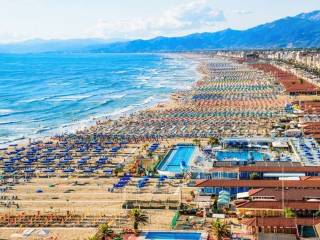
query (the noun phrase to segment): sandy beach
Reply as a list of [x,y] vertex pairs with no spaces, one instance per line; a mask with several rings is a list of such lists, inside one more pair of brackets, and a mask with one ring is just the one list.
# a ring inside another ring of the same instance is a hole
[[[274,78],[263,72],[253,69],[249,64],[240,64],[225,58],[217,58],[204,54],[189,54],[184,56],[199,61],[199,71],[203,77],[188,90],[174,93],[168,102],[158,104],[154,107],[112,120],[99,121],[94,125],[72,134],[66,134],[18,145],[12,144],[0,151],[5,179],[1,186],[4,187],[2,205],[0,209],[0,238],[9,239],[16,233],[20,233],[24,230],[46,228],[49,232],[46,237],[57,239],[86,239],[102,223],[109,223],[116,231],[132,226],[125,203],[130,201],[140,206],[144,202],[157,205],[158,209],[144,209],[149,219],[148,225],[142,226],[142,230],[170,230],[172,219],[180,203],[190,201],[192,188],[188,187],[185,180],[169,179],[160,184],[158,178],[151,178],[143,189],[138,190],[137,185],[145,173],[138,173],[141,167],[151,170],[159,160],[160,156],[164,156],[173,145],[179,143],[192,143],[195,138],[206,144],[209,137],[256,136],[263,137],[270,136],[271,129],[284,115],[283,105],[289,100]],[[114,188],[121,177],[125,177],[127,173],[131,174],[129,183],[122,189]],[[151,158],[147,148],[157,143]],[[31,234],[29,239],[45,239]]]

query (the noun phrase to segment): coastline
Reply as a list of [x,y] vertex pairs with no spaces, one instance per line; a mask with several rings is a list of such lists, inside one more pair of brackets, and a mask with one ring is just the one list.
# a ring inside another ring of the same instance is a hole
[[[66,134],[31,143],[26,146],[11,146],[2,150],[5,181],[13,182],[15,188],[6,190],[13,201],[7,201],[9,208],[2,212],[10,217],[1,221],[4,231],[0,236],[8,237],[12,234],[21,234],[28,228],[44,227],[59,239],[71,239],[69,231],[78,228],[84,232],[71,234],[82,240],[94,233],[94,228],[107,221],[112,230],[119,232],[131,227],[128,220],[129,209],[139,205],[150,218],[150,222],[140,228],[144,231],[172,231],[171,223],[181,203],[196,203],[199,199],[193,197],[190,191],[194,184],[195,179],[215,179],[217,170],[232,169],[228,175],[229,181],[233,180],[235,171],[240,165],[247,166],[254,172],[256,167],[268,167],[277,170],[279,163],[288,168],[303,167],[307,160],[296,162],[289,149],[283,150],[278,160],[277,149],[270,148],[274,140],[270,135],[271,129],[287,115],[284,109],[287,98],[276,79],[261,71],[255,70],[259,65],[246,63],[240,64],[234,60],[202,54],[193,56],[199,60],[197,71],[203,75],[190,90],[175,91],[162,102],[135,112],[121,115],[108,120],[98,120],[93,124],[73,134]],[[184,181],[169,172],[159,172],[159,164],[174,145],[182,143],[197,145],[199,152],[195,151],[190,158],[190,171],[183,176]],[[270,151],[274,157],[255,161],[251,154],[232,156],[222,159],[218,159],[216,150],[234,151],[238,144],[239,154],[250,152],[249,148]],[[215,216],[210,214],[201,227],[191,229],[206,231],[205,228]],[[162,174],[173,177],[168,180],[163,180]],[[41,221],[34,219],[35,213],[41,217]],[[183,227],[186,220],[182,220],[179,229]],[[313,141],[306,141],[310,149]],[[297,140],[294,146],[300,146]],[[83,229],[92,229],[92,233]],[[21,210],[24,214],[21,221]]]
[[[49,141],[57,136],[72,134],[76,134],[80,132],[90,132],[94,129],[97,128],[100,123],[115,121],[131,117],[134,114],[139,114],[144,112],[153,110],[169,108],[177,105],[177,99],[178,99],[187,92],[191,90],[193,85],[202,78],[203,74],[199,69],[201,63],[200,59],[202,55],[193,53],[167,53],[163,56],[177,56],[182,57],[189,60],[194,67],[195,75],[195,81],[191,82],[189,86],[186,86],[184,90],[179,90],[177,89],[167,94],[166,99],[154,99],[149,102],[141,104],[133,104],[123,108],[118,111],[119,113],[112,112],[110,113],[99,113],[98,115],[90,116],[88,118],[71,122],[45,132],[45,134],[33,134],[29,137],[24,136],[23,138],[19,138],[14,140],[9,140],[3,143],[0,143],[0,147],[7,147],[11,145],[25,145],[31,142],[38,141]],[[127,108],[129,110],[122,110]]]

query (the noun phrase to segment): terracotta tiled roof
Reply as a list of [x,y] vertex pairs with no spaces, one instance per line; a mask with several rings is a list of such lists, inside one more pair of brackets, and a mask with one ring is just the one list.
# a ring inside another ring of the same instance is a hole
[[309,113],[320,113],[320,102],[316,101],[302,101],[295,103],[298,104],[303,111]]
[[297,189],[293,188],[285,189],[282,192],[282,188],[261,188],[259,189],[253,189],[249,191],[249,196],[252,197],[264,197],[266,196],[275,198],[275,200],[280,200],[284,197],[285,200],[296,201],[302,201],[306,199],[319,199],[320,197],[320,190],[315,191],[314,189]]
[[239,168],[237,167],[215,167],[217,168],[213,168],[208,171],[212,172],[239,172]]
[[[265,209],[282,210],[283,208],[282,201],[248,201],[235,206],[239,209],[243,208],[248,209]],[[285,208],[297,209],[316,210],[320,209],[320,202],[316,202],[298,201],[290,201],[284,203]]]
[[289,227],[294,228],[298,225],[315,225],[320,223],[320,219],[318,218],[294,218],[274,217],[256,217],[258,218],[254,218],[242,219],[241,224],[248,226],[259,226],[269,227],[267,226],[276,227]]
[[320,88],[310,82],[305,80],[301,81],[298,77],[291,73],[286,71],[284,71],[270,64],[264,63],[260,63],[258,64],[252,64],[251,66],[269,73],[276,77],[279,82],[283,85],[287,92],[292,93],[309,93],[320,92]]
[[314,180],[320,180],[320,176],[303,176],[299,178],[302,180],[309,180],[307,181]]
[[265,188],[260,188],[256,189],[253,189],[249,190],[249,196],[253,196],[260,192],[261,191],[265,190],[263,189]]
[[262,188],[274,188],[276,187],[281,188],[282,186],[290,188],[320,188],[320,180],[314,180],[310,181],[306,180],[286,180],[282,181],[278,180],[230,180],[221,179],[217,180],[204,180],[196,182],[196,187],[241,187]]
[[282,171],[286,173],[290,172],[293,173],[299,172],[300,173],[315,172],[320,173],[320,166],[292,166],[280,166],[282,165],[276,166],[270,166],[252,165],[249,165],[245,166],[230,166],[218,167],[210,169],[211,172],[216,172],[220,171],[229,172],[282,172]]
[[286,173],[289,172],[300,172],[304,173],[309,172],[320,172],[320,166],[302,166],[284,167],[273,167],[255,166],[240,166],[239,169],[240,172],[282,172],[282,171]]

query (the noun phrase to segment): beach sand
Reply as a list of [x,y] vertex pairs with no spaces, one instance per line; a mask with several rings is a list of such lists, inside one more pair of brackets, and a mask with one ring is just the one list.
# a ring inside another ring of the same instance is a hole
[[[197,102],[191,98],[196,94],[204,94],[199,90],[193,89],[172,94],[169,101],[116,120],[98,121],[96,125],[77,132],[76,135],[55,137],[51,139],[54,145],[64,141],[72,147],[71,153],[73,157],[72,164],[76,163],[84,154],[74,152],[76,138],[89,144],[92,140],[91,136],[102,133],[123,136],[129,139],[130,143],[113,157],[106,149],[99,154],[90,152],[91,156],[89,163],[93,166],[98,158],[104,155],[108,155],[113,165],[107,165],[111,167],[120,164],[125,164],[125,169],[130,170],[137,158],[147,154],[143,147],[156,141],[160,143],[160,149],[156,154],[165,154],[172,145],[183,142],[190,143],[196,138],[206,142],[209,136],[269,136],[271,127],[282,117],[282,104],[288,100],[286,96],[280,94],[273,81],[266,77],[261,79],[262,83],[256,82],[257,87],[265,87],[267,92],[271,96],[264,100],[263,91],[260,92],[262,100],[250,99],[242,99],[241,94],[237,95],[229,92],[223,93],[227,99],[225,103],[219,100]],[[30,215],[69,215],[74,217],[65,218],[71,223],[57,223],[57,225],[66,225],[65,228],[48,224],[40,227],[48,228],[57,239],[85,239],[94,233],[96,228],[92,228],[92,223],[110,222],[115,229],[122,229],[126,227],[132,227],[132,223],[128,218],[128,210],[122,208],[122,204],[127,200],[146,201],[160,201],[164,202],[173,201],[179,202],[181,197],[179,188],[172,186],[167,182],[157,191],[157,179],[151,179],[147,187],[138,193],[136,187],[139,178],[134,178],[124,191],[114,192],[107,191],[120,179],[114,176],[105,179],[101,170],[91,176],[79,178],[84,175],[77,172],[68,177],[59,170],[56,177],[47,178],[34,177],[28,182],[23,182],[15,185],[3,195],[10,197],[14,194],[18,199],[14,201],[19,204],[19,209],[0,207],[0,214],[13,216]],[[153,210],[145,210],[150,222],[145,226],[141,227],[145,230],[170,230],[171,221],[176,211],[167,209]],[[211,66],[207,55],[192,54],[188,56],[199,60],[199,70],[203,75],[204,86],[212,87],[215,83],[206,78],[214,73],[208,73],[209,70],[216,71],[215,66]],[[4,226],[0,230],[0,238],[8,239],[14,233],[20,233],[23,229],[18,227]],[[249,115],[236,115],[249,110],[255,114],[259,102],[258,110],[262,110],[264,114],[270,110],[271,116]],[[182,201],[188,201],[191,189],[184,183],[182,189]],[[246,87],[251,79],[242,81],[235,83]],[[250,78],[252,70],[245,66],[244,67]],[[228,101],[231,94],[240,98]],[[212,116],[218,112],[224,112],[221,116]],[[8,149],[13,150],[17,147],[12,147]],[[100,138],[107,142],[107,138]],[[238,105],[240,101],[244,105]],[[226,102],[230,105],[225,106]],[[42,192],[38,193],[39,188]],[[36,226],[32,228],[40,228]]]

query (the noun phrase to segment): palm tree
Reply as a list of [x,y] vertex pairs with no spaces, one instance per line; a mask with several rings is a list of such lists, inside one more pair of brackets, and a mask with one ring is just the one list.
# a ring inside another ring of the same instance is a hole
[[218,219],[217,220],[212,222],[212,226],[211,226],[213,234],[214,234],[217,240],[222,240],[224,236],[225,237],[229,237],[231,235],[230,232],[229,227],[226,223],[222,222]]
[[249,177],[251,181],[252,180],[259,180],[259,176],[258,173],[254,172],[252,173],[251,173]]
[[88,237],[88,240],[97,240],[99,239],[95,236],[90,236],[92,237]]
[[113,234],[113,230],[110,228],[108,224],[103,224],[99,225],[98,231],[96,235],[98,239],[104,240],[105,239],[112,238]]
[[195,198],[195,194],[193,190],[189,192],[191,193],[190,194],[193,200]]
[[193,143],[198,146],[200,147],[201,145],[201,141],[198,139],[193,139]]
[[214,137],[210,137],[208,141],[208,144],[212,146],[216,145],[220,142],[219,141],[218,139]]
[[130,211],[129,216],[133,221],[133,227],[136,233],[137,231],[138,233],[139,225],[141,224],[146,225],[144,224],[148,223],[148,216],[146,215],[138,209],[135,208]]
[[294,211],[290,208],[285,208],[284,210],[284,214],[285,218],[294,218],[296,215]]
[[142,150],[146,150],[148,146],[148,144],[144,144],[142,147]]
[[149,158],[153,158],[153,152],[149,151],[147,155]]

